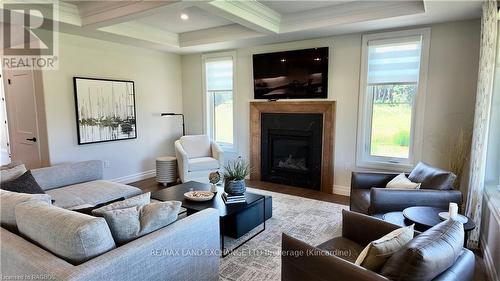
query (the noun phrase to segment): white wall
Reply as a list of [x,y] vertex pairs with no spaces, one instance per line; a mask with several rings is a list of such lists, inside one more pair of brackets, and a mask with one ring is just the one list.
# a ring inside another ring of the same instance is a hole
[[[50,159],[51,165],[67,162],[95,159],[108,160],[111,166],[103,171],[106,179],[121,178],[122,181],[132,181],[141,176],[154,176],[155,157],[163,155],[173,155],[173,141],[182,134],[180,121],[174,118],[160,117],[161,112],[182,112],[181,81],[181,59],[179,55],[145,49],[61,33],[59,51],[59,71],[43,71],[43,81]],[[97,144],[77,145],[76,116],[72,76],[133,80],[135,83],[137,126],[138,139],[134,139]]]
[[[423,152],[423,160],[431,164],[446,167],[446,156],[447,148],[460,127],[471,130],[472,124],[477,77],[480,25],[479,20],[473,20],[431,25],[431,38],[428,86],[426,100]],[[248,159],[249,151],[249,103],[253,98],[252,54],[305,48],[330,46],[329,99],[337,101],[335,161],[334,191],[345,195],[349,188],[351,171],[357,170],[355,163],[359,83],[361,52],[361,33],[324,38],[237,49],[237,78],[235,110],[238,112],[236,122],[237,126],[236,139],[240,154]],[[202,107],[201,72],[201,54],[183,55],[182,62],[184,85],[183,92],[184,108],[190,133],[201,133],[202,116],[201,111]]]

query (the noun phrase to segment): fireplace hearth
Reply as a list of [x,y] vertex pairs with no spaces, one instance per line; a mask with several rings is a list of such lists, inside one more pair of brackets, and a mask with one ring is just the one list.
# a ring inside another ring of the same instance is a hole
[[288,185],[320,190],[321,186],[321,162],[323,119],[322,114],[302,113],[263,113],[261,117],[261,179],[265,181]]
[[317,190],[331,194],[333,190],[333,150],[335,126],[335,101],[279,101],[277,102],[250,102],[250,126],[251,138],[250,151],[251,155],[250,162],[252,169],[250,177],[251,179]]

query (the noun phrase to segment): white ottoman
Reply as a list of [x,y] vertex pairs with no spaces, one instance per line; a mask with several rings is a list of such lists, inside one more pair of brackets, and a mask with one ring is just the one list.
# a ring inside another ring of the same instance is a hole
[[160,157],[156,158],[156,172],[157,182],[162,184],[166,186],[168,183],[172,183],[177,182],[177,161],[175,157],[170,156],[166,156],[164,157]]

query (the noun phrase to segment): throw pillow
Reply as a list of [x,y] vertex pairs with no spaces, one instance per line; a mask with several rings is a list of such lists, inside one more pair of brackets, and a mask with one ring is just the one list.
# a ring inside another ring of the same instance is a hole
[[447,171],[434,167],[422,162],[419,162],[410,174],[408,178],[413,182],[421,183],[420,189],[450,190],[453,189],[453,184],[456,179],[456,175],[451,172]]
[[393,189],[419,189],[420,187],[420,183],[415,183],[408,179],[404,173],[401,173],[389,182],[386,186],[386,188]]
[[23,174],[15,179],[7,181],[1,183],[1,189],[10,191],[15,192],[33,194],[45,194],[44,190],[40,187],[34,178],[29,170]]
[[16,205],[16,220],[20,233],[38,244],[47,250],[73,264],[80,264],[115,248],[116,246],[108,226],[103,218],[98,218],[82,214],[61,208],[45,203],[38,202],[36,203],[28,202]]
[[117,244],[124,244],[132,240],[140,237],[168,225],[177,220],[177,218],[181,204],[179,201],[164,201],[166,202],[152,203],[141,206],[136,206],[122,209],[108,210],[103,212],[103,216],[108,224],[114,239]]
[[411,226],[400,228],[393,231],[367,245],[357,258],[355,264],[375,272],[378,272],[389,258],[411,240],[413,239],[414,231],[414,225]]
[[106,211],[119,209],[123,209],[136,206],[142,206],[150,203],[150,197],[151,193],[147,192],[140,195],[135,196],[122,201],[117,202],[92,210],[92,215],[96,216],[100,216],[102,217],[104,212]]
[[12,192],[0,189],[0,208],[1,222],[1,226],[11,231],[17,232],[17,227],[15,215],[15,207],[19,204],[26,202],[39,202],[39,201],[51,204],[51,197],[46,194],[31,194]]
[[381,270],[381,274],[392,280],[418,281],[425,280],[431,280],[452,266],[462,251],[464,239],[464,231],[463,224],[454,220],[446,220],[419,235],[390,257]]
[[24,164],[19,165],[15,166],[7,169],[2,169],[0,172],[0,181],[2,184],[6,181],[9,181],[15,179],[24,174],[27,170]]
[[86,204],[80,205],[73,207],[69,208],[69,210],[70,210],[85,214],[93,216],[92,211],[113,203],[125,200],[124,196],[120,198],[116,199],[108,202],[102,203],[96,205]]

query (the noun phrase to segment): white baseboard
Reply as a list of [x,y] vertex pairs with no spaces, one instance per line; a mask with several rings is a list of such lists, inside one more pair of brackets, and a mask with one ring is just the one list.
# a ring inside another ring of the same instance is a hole
[[109,180],[115,182],[119,183],[126,184],[138,181],[156,176],[156,170],[154,169],[152,170],[151,170],[139,173],[113,179],[111,179]]
[[336,194],[346,196],[350,196],[350,187],[337,185],[334,185],[333,188],[333,193]]
[[[487,275],[491,281],[500,281],[499,272],[497,272],[490,249],[490,248],[486,247],[487,243],[482,234],[480,238],[481,240],[481,247],[483,255],[483,259]],[[494,204],[491,199],[486,195],[483,200],[486,202],[482,203],[486,205],[497,224],[500,224],[500,217],[498,209]]]
[[499,278],[498,273],[496,270],[493,259],[490,252],[489,248],[483,246],[486,245],[485,241],[484,241],[481,236],[481,244],[484,245],[480,248],[482,248],[483,258],[485,269],[488,276],[491,281],[500,281]]

